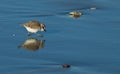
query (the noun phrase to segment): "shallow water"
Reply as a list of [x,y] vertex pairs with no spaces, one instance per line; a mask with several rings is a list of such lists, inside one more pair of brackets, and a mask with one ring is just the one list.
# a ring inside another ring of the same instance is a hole
[[[108,74],[120,74],[120,39],[120,34],[119,36],[120,28],[120,16],[119,18],[120,12],[120,4],[119,6],[120,1],[118,0],[114,2],[113,0],[90,0],[92,1],[84,0],[80,0],[76,1],[70,0],[47,0],[43,1],[27,0],[22,0],[18,1],[14,0],[1,0],[0,3],[0,29],[1,33],[0,38],[1,43],[0,48],[0,74],[55,74]],[[47,32],[39,32],[39,33],[44,35],[44,37],[36,37],[36,35],[32,35],[31,37],[38,40],[45,40],[43,47],[37,50],[30,50],[23,48],[18,48],[18,46],[25,42],[29,37],[27,35],[27,31],[22,27],[19,25],[29,21],[31,20],[37,20],[46,24],[47,30]],[[72,18],[67,14],[72,11],[79,11],[83,13],[83,15],[79,18]],[[63,63],[70,64],[71,68],[67,69],[63,69],[61,65],[61,64],[65,64]],[[96,7],[97,9],[93,11],[89,10],[92,7]]]

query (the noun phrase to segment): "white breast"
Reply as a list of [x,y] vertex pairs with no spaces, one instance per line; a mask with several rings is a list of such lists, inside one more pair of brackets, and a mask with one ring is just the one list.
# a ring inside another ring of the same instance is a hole
[[38,30],[39,29],[34,29],[27,27],[26,26],[27,31],[32,33],[36,33]]

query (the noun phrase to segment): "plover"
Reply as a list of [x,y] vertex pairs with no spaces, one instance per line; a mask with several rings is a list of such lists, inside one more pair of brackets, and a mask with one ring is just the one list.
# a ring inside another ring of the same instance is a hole
[[37,33],[39,31],[46,31],[46,27],[45,24],[41,23],[38,21],[30,21],[21,25],[24,27],[25,27],[28,32],[28,34],[33,33]]
[[45,40],[39,40],[35,38],[28,38],[28,39],[24,41],[25,42],[17,47],[22,48],[24,48],[29,50],[33,50],[34,51],[39,49],[44,48]]
[[83,14],[80,12],[70,12],[69,15],[74,18],[77,18],[81,16]]

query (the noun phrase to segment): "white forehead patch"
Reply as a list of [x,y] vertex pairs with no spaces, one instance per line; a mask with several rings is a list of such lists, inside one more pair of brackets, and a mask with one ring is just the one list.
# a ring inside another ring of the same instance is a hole
[[41,30],[42,31],[44,31],[43,27]]

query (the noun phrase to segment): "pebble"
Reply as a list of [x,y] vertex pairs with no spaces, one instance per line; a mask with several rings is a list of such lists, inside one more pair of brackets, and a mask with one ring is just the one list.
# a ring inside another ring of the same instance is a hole
[[96,7],[91,7],[90,10],[96,10]]
[[70,12],[69,15],[74,18],[78,18],[78,17],[82,16],[82,12]]

